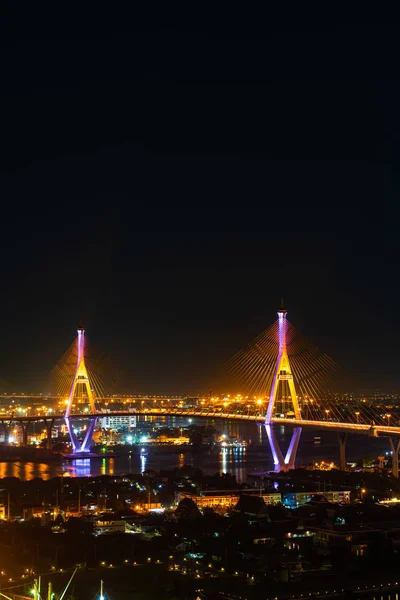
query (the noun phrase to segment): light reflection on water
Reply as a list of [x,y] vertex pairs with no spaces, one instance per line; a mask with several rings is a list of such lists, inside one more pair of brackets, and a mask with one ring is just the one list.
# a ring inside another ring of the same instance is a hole
[[[140,470],[142,474],[145,470],[146,472],[146,454],[142,452],[141,451],[140,460]],[[130,465],[131,467],[132,469],[132,465]]]
[[[73,460],[55,464],[34,463],[30,462],[25,463],[20,461],[12,462],[0,462],[0,478],[9,477],[15,477],[25,480],[40,478],[47,480],[53,477],[61,476],[80,477],[129,473],[138,474],[150,468],[156,471],[167,469],[180,468],[186,465],[201,469],[211,474],[218,473],[233,473],[239,482],[246,479],[246,470],[250,467],[246,463],[246,450],[234,448],[222,448],[211,452],[207,451],[199,454],[188,451],[177,453],[166,453],[160,454],[155,450],[150,450],[146,453],[141,452],[133,454],[120,456],[113,458],[103,458],[96,459],[90,458]],[[252,457],[257,463],[257,455]]]
[[41,463],[27,462],[22,462],[19,461],[15,462],[0,462],[0,478],[9,477],[16,477],[24,480],[28,480],[36,478],[41,478],[45,480],[55,476],[53,473],[53,465]]
[[245,469],[246,463],[246,448],[227,447],[229,448],[222,448],[219,455],[219,473],[230,473],[235,475],[237,481],[240,482],[245,481],[247,476],[247,469]]
[[[0,462],[0,478],[9,477],[17,477],[24,480],[39,478],[46,480],[58,476],[66,476],[77,477],[131,473],[138,474],[149,469],[157,471],[177,468],[187,465],[200,469],[209,474],[228,472],[236,476],[239,483],[245,481],[248,473],[272,470],[273,465],[264,427],[260,427],[250,423],[229,423],[221,422],[215,425],[218,435],[237,436],[251,444],[247,447],[222,447],[216,446],[212,449],[206,447],[199,451],[194,451],[160,448],[149,448],[143,453],[140,447],[132,447],[131,454],[113,458],[83,459],[67,462],[49,464],[17,461],[13,462]],[[338,445],[336,433],[323,431],[303,430],[297,457],[297,465],[305,464],[321,459],[338,461]],[[388,440],[384,438],[370,438],[366,436],[350,436],[346,450],[348,460],[355,460],[363,456],[378,455],[388,451]],[[277,428],[276,434],[283,449],[288,444],[293,430],[286,428]],[[314,435],[321,435],[321,445],[314,445]]]

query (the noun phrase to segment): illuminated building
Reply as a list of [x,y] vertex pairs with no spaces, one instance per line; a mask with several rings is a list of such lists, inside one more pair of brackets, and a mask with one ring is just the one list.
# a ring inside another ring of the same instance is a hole
[[185,436],[175,437],[170,437],[166,435],[159,435],[155,442],[172,444],[176,445],[185,444],[189,444],[190,442],[190,438]]
[[23,518],[25,521],[28,520],[35,518],[43,518],[46,513],[46,512],[50,514],[43,505],[39,504],[37,505],[25,505],[23,508]]
[[342,503],[349,504],[351,492],[349,491],[328,491],[324,492],[286,492],[282,494],[282,503],[289,508],[295,508],[306,503],[311,502],[326,501],[332,503]]
[[350,491],[305,492],[268,493],[250,490],[211,490],[209,491],[203,491],[197,494],[189,492],[179,492],[177,499],[178,502],[185,498],[190,498],[195,502],[199,509],[210,508],[216,510],[229,510],[235,508],[240,498],[244,496],[253,496],[262,498],[266,505],[271,505],[282,504],[289,508],[294,508],[317,499],[322,502],[327,501],[333,503],[350,503]]
[[149,501],[147,502],[142,502],[139,504],[134,505],[136,506],[132,506],[132,509],[137,512],[155,512],[164,511],[164,509],[161,503],[154,501]]
[[117,519],[111,516],[109,517],[103,517],[95,522],[94,528],[96,536],[97,535],[111,534],[118,533],[125,533],[126,529],[126,522],[123,520]]
[[137,420],[135,415],[118,415],[114,416],[102,416],[100,419],[100,426],[104,429],[112,429],[116,431],[124,429],[128,429],[136,427]]
[[[195,502],[199,509],[210,508],[216,510],[226,510],[233,509],[237,504],[241,495],[245,495],[247,494],[260,496],[259,492],[252,494],[252,490],[213,490],[211,491],[203,491],[198,494],[187,492],[180,492],[179,495],[178,502],[185,498],[190,498]],[[266,505],[273,504],[277,504],[281,503],[281,493],[263,494],[262,496],[262,497]]]

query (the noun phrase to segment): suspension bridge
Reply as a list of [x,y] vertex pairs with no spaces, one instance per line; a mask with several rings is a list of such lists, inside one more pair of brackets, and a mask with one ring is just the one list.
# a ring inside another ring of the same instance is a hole
[[[329,390],[329,385],[334,384],[338,366],[305,339],[286,319],[287,311],[282,307],[277,311],[278,317],[276,322],[234,357],[229,366],[232,377],[240,382],[243,388],[249,392],[248,396],[230,397],[215,401],[211,398],[203,399],[199,405],[185,406],[179,398],[171,403],[156,399],[151,402],[142,400],[133,408],[105,408],[100,401],[99,375],[87,368],[85,357],[85,331],[80,325],[77,338],[68,354],[68,358],[59,369],[60,380],[69,387],[65,410],[38,411],[33,415],[0,415],[0,422],[6,434],[14,422],[22,428],[23,445],[27,444],[29,423],[36,421],[43,421],[47,429],[48,448],[51,448],[51,432],[55,422],[63,418],[66,425],[75,457],[88,457],[97,420],[100,416],[169,416],[255,422],[265,425],[267,435],[276,471],[295,469],[296,454],[303,428],[337,431],[341,470],[346,468],[346,445],[350,434],[365,435],[373,437],[387,436],[392,452],[392,473],[397,478],[399,473],[400,427],[390,424],[390,415],[381,415],[372,404],[363,404],[355,410]],[[274,424],[294,428],[286,453],[280,447],[274,431]],[[81,438],[72,423],[84,419],[88,424]],[[73,364],[73,372],[64,366]]]

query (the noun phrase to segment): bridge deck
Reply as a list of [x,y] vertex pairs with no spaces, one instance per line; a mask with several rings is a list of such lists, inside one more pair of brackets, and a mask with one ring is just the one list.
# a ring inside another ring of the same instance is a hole
[[[125,411],[105,410],[94,413],[81,413],[71,414],[70,417],[75,419],[84,418],[126,416],[170,416],[194,418],[198,418],[219,419],[265,423],[265,416],[261,414],[241,414],[218,411],[187,409],[159,408],[141,409],[131,410]],[[273,417],[271,423],[279,424],[296,427],[333,430],[340,432],[347,432],[357,434],[369,435],[373,437],[384,436],[400,436],[400,427],[331,421],[326,421],[299,420],[287,418]],[[64,414],[53,414],[40,414],[33,416],[0,415],[0,421],[5,421],[9,420],[19,422],[25,422],[55,419],[64,419]]]

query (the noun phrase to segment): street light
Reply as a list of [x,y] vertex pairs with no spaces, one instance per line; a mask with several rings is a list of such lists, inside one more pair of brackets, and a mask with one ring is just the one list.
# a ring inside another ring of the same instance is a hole
[[359,417],[360,413],[361,412],[357,411],[355,413],[357,419],[357,423],[359,423]]

